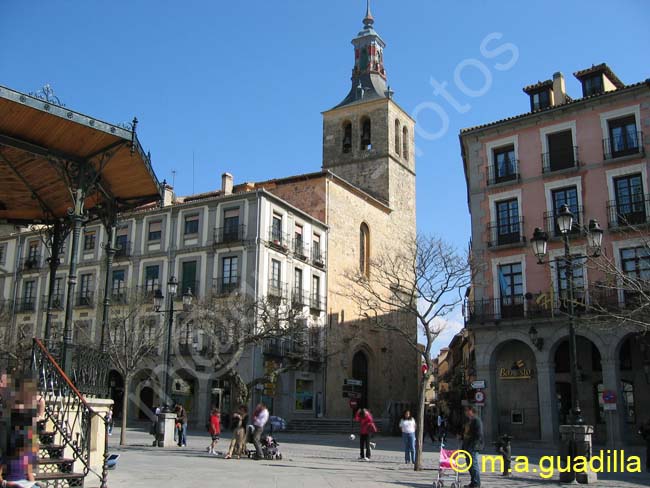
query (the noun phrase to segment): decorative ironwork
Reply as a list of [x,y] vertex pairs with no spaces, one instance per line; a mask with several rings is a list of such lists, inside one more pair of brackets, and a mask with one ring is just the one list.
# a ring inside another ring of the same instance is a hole
[[[61,368],[39,339],[34,339],[32,350],[32,370],[37,374],[39,390],[46,400],[45,410],[46,424],[55,430],[47,434],[59,440],[57,444],[43,445],[40,451],[45,458],[54,460],[62,457],[64,450],[68,457],[67,464],[83,466],[83,477],[92,473],[100,479],[102,488],[106,486],[107,476],[107,467],[105,461],[101,474],[92,469],[90,463],[92,422],[95,417],[103,422],[107,433],[108,425],[105,418],[93,409],[86,401],[83,395]],[[64,481],[70,486],[83,486],[83,478],[78,474],[64,472],[54,480],[44,473],[43,480],[50,486],[61,486],[57,483]],[[97,371],[87,371],[86,376],[95,375]],[[76,364],[86,367],[80,364],[78,358]],[[84,355],[89,353],[84,348]]]
[[[29,95],[35,98],[37,98],[51,104],[54,104],[61,107],[65,107],[65,104],[61,102],[58,96],[56,96],[54,90],[50,84],[45,84],[41,89],[35,92],[30,92]],[[48,108],[46,105],[46,109]]]

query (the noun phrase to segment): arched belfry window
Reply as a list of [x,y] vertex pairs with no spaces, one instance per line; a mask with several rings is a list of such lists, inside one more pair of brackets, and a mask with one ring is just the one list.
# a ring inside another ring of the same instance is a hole
[[400,122],[396,118],[395,123],[394,145],[396,154],[399,155],[401,150],[400,137]]
[[343,136],[342,149],[343,153],[347,153],[351,152],[352,146],[352,125],[349,121],[344,123],[343,128]]
[[409,157],[409,149],[408,134],[408,130],[406,126],[403,128],[402,141],[403,147],[402,154],[404,158],[408,161]]
[[360,255],[359,270],[361,274],[365,276],[369,276],[370,242],[370,233],[368,225],[365,222],[360,225]]
[[371,126],[371,122],[369,118],[365,117],[361,119],[361,130],[360,147],[362,151],[370,150],[372,147]]

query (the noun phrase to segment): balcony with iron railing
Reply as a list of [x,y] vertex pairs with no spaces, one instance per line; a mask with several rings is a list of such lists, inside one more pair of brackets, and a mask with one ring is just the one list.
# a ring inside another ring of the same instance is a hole
[[313,312],[320,312],[325,310],[325,297],[317,293],[312,293],[310,296],[310,310]]
[[[544,226],[549,236],[554,237],[561,237],[562,234],[557,223],[557,213],[553,212],[544,212]],[[573,215],[572,227],[569,233],[570,235],[575,236],[582,234],[583,229],[584,215],[582,206],[570,208]]]
[[634,195],[625,201],[607,201],[608,225],[610,229],[626,228],[650,223],[650,196]]
[[268,233],[268,244],[275,249],[285,253],[288,252],[292,244],[292,239],[289,235],[284,233],[276,227],[270,226]]
[[292,250],[295,257],[303,261],[307,261],[309,254],[309,248],[302,238],[294,238],[293,241]]
[[308,304],[307,299],[307,295],[302,288],[295,287],[292,291],[291,298],[291,304],[293,308],[300,309]]
[[287,284],[271,278],[269,279],[267,293],[268,297],[278,299],[287,299]]
[[[63,293],[56,293],[52,295],[52,302],[51,302],[53,310],[57,310],[59,311],[64,310],[65,299]],[[46,293],[42,298],[41,306],[46,310],[48,302],[48,296]]]
[[236,226],[230,226],[215,228],[214,230],[213,241],[214,245],[223,245],[240,243],[245,240],[246,234],[246,225],[238,225]]
[[81,290],[77,296],[76,307],[93,307],[95,303],[94,299],[95,297],[94,291],[90,290]]
[[117,260],[125,259],[130,257],[132,253],[132,241],[123,241],[119,240],[121,241],[116,242],[116,249],[114,257]]
[[220,276],[213,280],[212,287],[212,291],[215,296],[226,296],[235,293],[240,290],[240,285],[241,281],[239,276],[232,275],[228,276]]
[[188,280],[184,279],[179,281],[177,291],[175,298],[177,300],[182,300],[183,296],[189,293],[194,297],[200,296],[200,280]]
[[515,218],[497,222],[491,222],[488,226],[487,233],[488,231],[487,241],[488,247],[493,248],[504,246],[515,247],[525,245],[526,241],[526,238],[523,233],[524,229],[524,220],[522,216],[521,218]]
[[563,149],[550,152],[542,153],[542,174],[548,174],[554,172],[565,170],[576,169],[579,167],[578,146],[570,146]]
[[506,162],[505,166],[499,166],[496,164],[489,166],[488,170],[487,185],[490,186],[499,184],[516,183],[520,180],[519,165],[519,159],[514,159]]
[[117,305],[123,305],[128,303],[128,288],[125,286],[114,286],[110,291],[110,295],[111,303]]
[[325,251],[319,246],[317,247],[311,247],[311,260],[313,265],[320,268],[324,268],[326,265],[326,255]]
[[36,297],[24,297],[17,301],[15,309],[16,313],[33,313],[36,309]]
[[605,160],[609,160],[624,157],[642,156],[644,154],[643,135],[642,131],[631,132],[620,135],[619,137],[603,139],[603,156]]
[[161,283],[157,280],[149,280],[146,284],[137,286],[137,290],[139,295],[141,295],[143,299],[148,300],[152,300],[157,290],[162,289]]
[[21,263],[20,269],[23,273],[39,271],[41,267],[41,258],[40,254],[32,254],[22,260]]

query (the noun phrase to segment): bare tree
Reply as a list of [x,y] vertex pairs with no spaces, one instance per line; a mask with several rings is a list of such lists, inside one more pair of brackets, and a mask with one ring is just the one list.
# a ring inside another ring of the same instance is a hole
[[[438,237],[419,236],[412,242],[406,242],[401,253],[380,253],[370,261],[368,274],[357,271],[346,273],[353,286],[346,292],[359,307],[359,316],[378,328],[392,332],[401,337],[419,355],[424,369],[420,377],[417,413],[417,448],[415,470],[422,470],[421,460],[424,422],[425,393],[427,384],[431,382],[433,371],[431,354],[433,343],[445,327],[445,318],[462,302],[464,289],[470,284],[470,269],[467,258],[458,254],[454,248]],[[418,344],[420,337],[424,342],[424,347]]]
[[[190,326],[179,332],[183,334],[201,335],[204,346],[199,357],[193,358],[196,363],[204,362],[216,377],[224,377],[230,379],[238,393],[237,401],[242,404],[246,404],[255,385],[274,382],[279,375],[287,371],[300,368],[309,352],[310,330],[308,318],[303,314],[302,307],[293,305],[278,297],[268,297],[255,300],[245,293],[234,292],[224,295],[209,295],[193,306]],[[247,382],[240,375],[237,366],[242,356],[254,346],[261,347],[266,346],[282,348],[285,353],[281,362],[276,362],[274,367],[265,371],[262,376],[253,378]],[[180,337],[180,343],[194,341],[195,337]]]
[[165,328],[158,326],[153,318],[147,305],[149,301],[147,294],[139,290],[135,290],[122,296],[124,303],[117,303],[112,305],[106,347],[112,363],[117,370],[122,374],[124,381],[124,393],[122,406],[120,445],[126,445],[126,429],[130,386],[135,375],[147,361],[159,354],[158,348],[163,339]]
[[645,333],[650,331],[650,236],[648,232],[631,226],[625,233],[634,245],[621,251],[621,256],[610,256],[605,253],[595,257],[588,257],[586,263],[590,275],[596,278],[590,288],[589,303],[575,303],[579,307],[587,308],[588,313],[585,318],[589,323],[607,327],[617,326],[625,326]]

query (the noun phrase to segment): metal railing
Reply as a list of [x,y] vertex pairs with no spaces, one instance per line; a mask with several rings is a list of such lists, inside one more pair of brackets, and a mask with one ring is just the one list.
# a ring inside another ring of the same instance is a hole
[[240,276],[232,275],[225,277],[221,276],[213,280],[212,288],[213,292],[216,296],[223,296],[231,294],[239,291],[240,287]]
[[94,307],[94,291],[88,290],[83,290],[78,294],[76,304],[77,307]]
[[132,253],[132,241],[124,241],[122,242],[116,242],[116,249],[114,257],[116,259],[122,259],[130,257]]
[[639,131],[638,132],[626,133],[618,137],[603,139],[603,154],[605,160],[617,158],[636,154],[641,155],[644,153],[643,137],[643,132]]
[[491,222],[488,226],[488,247],[495,247],[509,245],[525,245],[526,239],[523,233],[524,229],[524,221],[523,217],[518,218],[510,219],[504,222]]
[[268,285],[267,296],[275,298],[283,299],[287,297],[287,284],[282,282],[276,281],[278,280],[269,279]]
[[15,309],[16,313],[33,313],[36,309],[36,297],[24,297],[17,302]]
[[[52,310],[64,310],[65,298],[63,293],[57,293],[52,295]],[[42,296],[42,300],[41,305],[43,309],[47,309],[48,299],[48,295],[46,294]]]
[[299,239],[294,237],[293,241],[292,250],[295,257],[304,261],[308,258],[309,254],[309,248],[302,238]]
[[303,289],[295,287],[292,291],[291,298],[291,305],[295,308],[300,308],[307,305],[306,295]]
[[124,286],[114,287],[110,290],[110,298],[112,303],[117,304],[128,304],[128,288]]
[[41,267],[41,258],[40,254],[34,254],[22,259],[20,269],[23,272],[38,271]]
[[[45,401],[45,414],[47,425],[54,429],[53,433],[60,441],[62,448],[49,450],[46,444],[41,451],[52,457],[59,457],[64,451],[73,464],[82,463],[84,477],[91,473],[97,476],[103,488],[107,486],[108,424],[104,416],[95,411],[87,402],[84,396],[73,380],[67,376],[56,360],[48,351],[42,342],[35,337],[32,348],[32,370],[37,376],[38,388]],[[105,452],[102,472],[95,472],[91,467],[91,445],[92,425],[95,418],[104,425],[105,435]],[[104,378],[108,387],[108,363],[93,368],[81,364],[75,371],[84,371],[85,375],[94,376],[99,372],[99,378]],[[87,351],[77,357],[88,355]],[[82,379],[77,379],[78,383],[82,383]]]
[[[558,237],[562,235],[556,221],[556,214],[553,212],[544,212],[544,226],[548,235]],[[582,233],[584,218],[583,206],[581,206],[576,207],[572,207],[571,211],[573,215],[573,222],[570,234],[574,235]]]
[[191,293],[193,297],[198,297],[200,294],[200,281],[196,280],[192,281],[188,280],[183,280],[179,282],[178,287],[177,293],[175,297],[176,300],[181,300],[184,294]]
[[240,242],[245,240],[246,230],[246,225],[239,225],[237,226],[229,226],[216,228],[214,229],[213,242],[216,246],[217,245]]
[[546,174],[547,173],[573,168],[577,168],[579,165],[578,150],[578,146],[570,146],[562,150],[550,152],[542,153],[542,173]]
[[610,228],[615,228],[626,227],[645,224],[649,222],[648,216],[650,215],[650,197],[640,195],[637,197],[633,196],[628,202],[607,201],[608,224]]
[[310,296],[310,309],[313,311],[324,311],[325,309],[325,298],[324,296],[317,293],[312,293]]
[[325,251],[320,248],[320,247],[312,247],[311,252],[311,260],[313,265],[323,268],[326,264],[326,255]]
[[516,183],[520,180],[519,165],[519,159],[508,160],[506,167],[499,170],[496,162],[488,168],[487,185],[493,185],[508,182]]
[[143,298],[148,299],[152,299],[154,296],[157,290],[162,289],[161,283],[157,279],[156,281],[152,281],[144,285],[137,286],[138,292]]
[[292,243],[292,239],[289,235],[284,233],[271,225],[268,232],[268,243],[272,246],[284,252],[288,251]]

